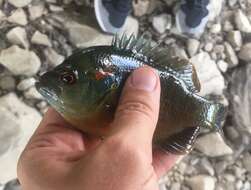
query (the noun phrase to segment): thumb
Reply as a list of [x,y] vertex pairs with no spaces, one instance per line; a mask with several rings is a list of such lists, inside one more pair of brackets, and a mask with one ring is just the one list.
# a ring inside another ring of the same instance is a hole
[[145,146],[152,149],[152,140],[154,131],[157,124],[159,111],[160,91],[160,83],[159,78],[155,70],[151,68],[146,66],[138,69],[133,72],[131,76],[128,78],[123,90],[121,97],[120,102],[115,114],[115,118],[113,123],[113,127],[116,131],[115,130],[115,134],[119,135],[123,139],[134,144],[134,145]]

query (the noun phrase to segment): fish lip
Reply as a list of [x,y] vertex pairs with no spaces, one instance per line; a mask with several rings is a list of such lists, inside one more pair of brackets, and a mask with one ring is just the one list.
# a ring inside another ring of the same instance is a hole
[[52,99],[54,102],[58,102],[59,101],[59,97],[55,94],[57,93],[53,93],[49,88],[44,86],[44,85],[39,81],[35,83],[35,86],[38,92],[48,100]]

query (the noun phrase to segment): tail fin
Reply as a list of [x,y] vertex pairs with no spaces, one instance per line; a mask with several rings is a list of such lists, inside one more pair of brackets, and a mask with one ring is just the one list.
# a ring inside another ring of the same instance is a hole
[[215,103],[210,103],[206,105],[207,112],[206,121],[205,120],[206,127],[208,127],[212,129],[218,131],[216,132],[222,133],[222,123],[225,117],[226,111],[225,107],[221,104]]

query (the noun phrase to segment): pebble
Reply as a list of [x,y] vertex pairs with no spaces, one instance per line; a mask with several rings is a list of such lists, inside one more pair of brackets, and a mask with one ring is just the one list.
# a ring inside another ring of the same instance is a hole
[[22,49],[15,45],[14,45],[9,48],[2,50],[0,54],[0,62],[7,68],[15,75],[24,75],[29,76],[33,75],[37,73],[41,65],[40,59],[39,58],[34,52]]
[[210,52],[212,51],[214,46],[213,43],[209,42],[207,44],[206,42],[205,48],[204,46],[205,51]]
[[166,30],[170,30],[172,26],[172,16],[168,14],[164,14],[166,13],[159,15],[153,17],[153,19],[152,23],[153,27],[158,33],[163,34]]
[[196,69],[198,76],[199,79],[201,83],[201,90],[199,94],[202,96],[205,96],[210,94],[221,95],[223,94],[223,90],[225,89],[225,83],[224,79],[222,75],[218,69],[216,64],[214,60],[211,59],[210,55],[206,52],[202,52],[198,54],[197,54],[190,59],[191,61],[194,65]]
[[225,32],[229,32],[234,30],[234,27],[232,23],[228,20],[226,20],[223,25],[223,29]]
[[210,29],[210,32],[214,34],[216,34],[220,33],[222,28],[221,26],[222,25],[218,23],[213,25],[212,25]]
[[250,112],[251,104],[251,93],[250,89],[251,83],[251,77],[250,79],[251,73],[251,64],[249,64],[235,70],[232,76],[232,77],[231,81],[235,81],[232,83],[230,91],[232,96],[233,116],[234,120],[233,120],[235,125],[238,129],[239,130],[246,134],[247,134],[251,135],[251,110]]
[[18,9],[14,11],[13,12],[7,19],[8,21],[9,22],[17,24],[24,26],[27,25],[28,21],[27,20],[27,16],[23,9],[21,8]]
[[[0,149],[0,161],[2,156],[16,143],[17,143],[17,138],[14,137],[20,137],[20,129],[17,127],[19,126],[16,120],[12,116],[12,114],[11,114],[1,107],[0,108],[0,117],[1,123],[0,127],[1,131],[0,136],[0,140],[1,144]],[[9,127],[6,127],[7,126]]]
[[24,7],[30,4],[32,0],[8,0],[9,3],[18,8],[23,7]]
[[61,12],[65,10],[62,8],[62,7],[54,5],[50,5],[49,8],[52,12]]
[[194,176],[190,178],[189,177],[186,181],[186,184],[190,187],[191,187],[192,190],[214,190],[215,188],[215,179],[213,177],[205,175],[197,175],[199,176]]
[[160,184],[159,186],[159,190],[167,190],[167,188],[165,184]]
[[240,31],[230,31],[227,36],[227,39],[228,41],[233,47],[234,48],[238,50],[242,45],[243,43],[242,35]]
[[54,49],[50,48],[46,48],[48,49],[45,49],[44,53],[49,64],[53,67],[55,67],[62,63],[65,58],[65,57],[57,53]]
[[235,16],[235,23],[239,31],[240,30],[241,32],[250,33],[251,31],[251,26],[250,22],[247,17],[240,8],[239,10],[236,11]]
[[42,15],[46,13],[46,9],[44,5],[44,4],[41,3],[41,4],[30,6],[28,10],[29,10],[30,19],[33,20],[40,18]]
[[139,0],[137,1],[133,1],[133,12],[135,16],[140,17],[146,14],[147,14],[147,12],[149,8],[150,4],[150,0]]
[[30,99],[38,99],[39,100],[44,99],[41,95],[36,89],[35,87],[32,87],[24,93],[25,98]]
[[217,157],[222,156],[229,155],[233,153],[233,150],[225,143],[220,134],[216,133],[210,133],[198,138],[195,144],[195,148],[206,155],[210,157]]
[[23,80],[17,85],[17,89],[21,91],[25,91],[34,86],[36,81],[34,78],[28,78]]
[[173,183],[169,189],[170,190],[180,190],[181,188],[181,184],[176,182],[177,183]]
[[189,52],[190,57],[194,56],[198,51],[200,46],[200,41],[199,41],[195,39],[188,39],[187,44],[188,54]]
[[6,36],[9,41],[10,42],[17,45],[21,45],[25,48],[28,49],[29,47],[29,43],[27,38],[27,34],[24,28],[22,27],[16,27],[12,29],[6,34]]
[[243,163],[246,170],[251,173],[251,154],[247,153],[243,158]]
[[11,91],[15,89],[15,79],[11,76],[5,75],[2,77],[0,77],[0,88],[4,90]]
[[251,62],[251,52],[250,54],[251,50],[251,43],[248,43],[242,46],[240,51],[238,55],[240,59],[245,61],[247,62]]
[[[35,109],[28,106],[21,101],[13,92],[4,96],[0,97],[0,107],[6,111],[0,111],[0,113],[3,117],[5,114],[5,121],[8,122],[0,126],[1,130],[1,134],[5,134],[6,132],[10,130],[10,125],[14,125],[12,126],[16,128],[10,136],[4,136],[5,138],[0,141],[1,145],[5,143],[10,139],[16,140],[12,142],[8,150],[4,155],[0,155],[0,171],[5,171],[0,173],[0,183],[4,184],[9,181],[17,177],[16,174],[16,168],[18,159],[25,146],[36,128],[41,120],[41,115]],[[2,124],[3,124],[3,119],[1,119]],[[6,113],[8,115],[6,118]]]
[[231,45],[227,42],[224,43],[225,47],[225,53],[227,62],[229,63],[229,67],[231,68],[236,66],[240,63],[239,62],[238,58],[234,50]]
[[[75,45],[79,48],[83,48],[92,46],[101,45],[110,45],[113,38],[113,36],[102,33],[98,30],[97,29],[85,24],[84,22],[82,23],[78,23],[74,21],[71,20],[67,22],[66,21],[65,25],[69,33],[69,40]],[[128,35],[135,34],[137,37],[139,26],[139,24],[137,20],[129,16],[126,20],[124,27],[121,31],[120,34],[124,33]]]
[[3,11],[0,10],[0,23],[3,19],[4,21],[5,15],[3,12]]
[[36,31],[33,35],[31,39],[31,41],[33,44],[42,45],[46,46],[51,47],[52,45],[47,35],[40,33],[42,32]]
[[209,21],[215,21],[216,18],[220,15],[222,11],[222,7],[224,2],[224,0],[210,0],[210,2],[208,6],[209,14]]
[[225,73],[228,69],[228,63],[222,60],[219,60],[217,63],[217,65],[221,72]]

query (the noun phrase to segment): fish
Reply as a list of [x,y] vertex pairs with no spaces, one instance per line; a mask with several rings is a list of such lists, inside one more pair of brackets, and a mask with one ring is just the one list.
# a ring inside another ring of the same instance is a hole
[[123,87],[127,78],[134,70],[144,66],[149,66],[154,68],[160,77],[161,87],[160,110],[158,123],[153,138],[153,144],[157,146],[166,152],[181,155],[189,153],[193,148],[196,140],[202,128],[207,128],[214,131],[220,132],[222,129],[222,124],[224,117],[225,109],[223,105],[206,99],[198,95],[201,88],[199,80],[194,66],[189,60],[171,55],[169,49],[156,46],[152,46],[150,41],[145,39],[143,36],[139,37],[122,35],[122,37],[115,36],[111,45],[96,46],[80,49],[64,60],[60,65],[40,76],[39,80],[36,84],[36,88],[54,109],[61,114],[64,119],[79,130],[93,136],[99,137],[103,139],[109,136],[112,130],[112,123]]

